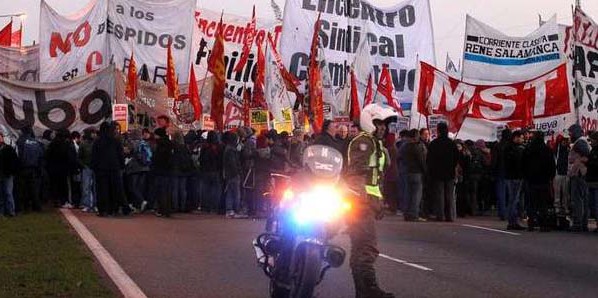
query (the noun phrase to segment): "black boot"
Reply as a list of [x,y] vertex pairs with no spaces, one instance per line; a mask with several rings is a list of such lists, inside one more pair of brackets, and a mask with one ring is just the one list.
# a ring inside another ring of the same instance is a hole
[[364,274],[364,275],[358,277],[354,275],[355,286],[356,294],[356,298],[395,298],[394,294],[383,291],[385,290],[380,289],[376,281],[375,275],[369,276]]

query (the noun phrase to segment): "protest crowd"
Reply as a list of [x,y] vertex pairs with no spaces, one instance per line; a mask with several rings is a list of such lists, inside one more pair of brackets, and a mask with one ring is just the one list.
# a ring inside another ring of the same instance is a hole
[[[300,167],[303,150],[310,144],[328,145],[346,154],[351,139],[358,134],[358,125],[350,127],[326,120],[321,135],[310,136],[297,129],[292,132],[269,130],[257,132],[251,128],[243,127],[223,132],[190,130],[184,134],[170,126],[169,117],[159,117],[157,130],[133,129],[121,133],[117,122],[104,122],[98,130],[91,128],[81,132],[62,130],[44,132],[43,136],[36,137],[30,128],[24,128],[14,149],[0,138],[0,166],[2,191],[0,210],[6,217],[29,211],[40,211],[45,202],[64,208],[77,208],[103,216],[126,216],[136,213],[151,212],[160,217],[168,217],[174,213],[206,213],[223,214],[230,219],[262,216],[268,200],[263,194],[268,191],[271,173],[287,174]],[[504,129],[499,142],[489,143],[479,140],[460,140],[449,134],[447,124],[439,123],[434,140],[428,129],[401,130],[397,135],[389,134],[384,143],[392,159],[383,182],[387,214],[402,215],[405,221],[455,221],[458,217],[492,215],[508,222],[507,229],[524,230],[523,220],[527,218],[527,229],[546,231],[559,227],[556,222],[558,215],[572,219],[571,231],[588,231],[588,219],[597,217],[598,197],[598,132],[593,132],[585,139],[580,126],[574,125],[566,132],[547,138],[540,131]]]

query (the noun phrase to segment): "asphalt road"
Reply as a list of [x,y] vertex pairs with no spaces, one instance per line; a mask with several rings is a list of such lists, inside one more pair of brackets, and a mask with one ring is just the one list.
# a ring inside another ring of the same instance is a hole
[[[558,232],[524,232],[512,234],[478,228],[504,229],[504,223],[488,218],[462,219],[454,223],[407,223],[396,217],[388,217],[378,223],[379,244],[381,253],[387,257],[378,257],[377,266],[379,280],[382,287],[400,297],[598,297],[598,234],[592,233],[578,234]],[[256,264],[251,241],[263,228],[264,221],[243,220],[196,214],[175,215],[173,219],[164,219],[149,215],[140,215],[130,218],[101,218],[87,214],[76,214],[149,297],[244,297],[267,297],[268,281]],[[316,298],[354,297],[348,263],[337,269],[331,270],[317,290]],[[348,235],[339,235],[334,242],[348,249]]]

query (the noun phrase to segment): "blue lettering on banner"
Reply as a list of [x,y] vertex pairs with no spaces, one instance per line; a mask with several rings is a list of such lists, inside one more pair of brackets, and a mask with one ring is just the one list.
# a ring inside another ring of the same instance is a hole
[[517,66],[530,64],[539,63],[552,60],[560,60],[560,54],[556,53],[539,56],[522,59],[504,58],[496,58],[480,55],[468,53],[465,53],[464,58],[466,60],[474,61],[483,63],[499,65],[513,66]]

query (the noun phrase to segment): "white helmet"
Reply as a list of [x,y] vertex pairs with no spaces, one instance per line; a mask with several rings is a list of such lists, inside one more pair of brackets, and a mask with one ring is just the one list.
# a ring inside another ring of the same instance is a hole
[[398,117],[397,112],[392,108],[388,106],[378,103],[368,105],[361,111],[360,120],[360,125],[362,130],[368,133],[373,133],[377,130],[373,122],[375,120],[379,120],[387,123],[392,122],[396,122]]

